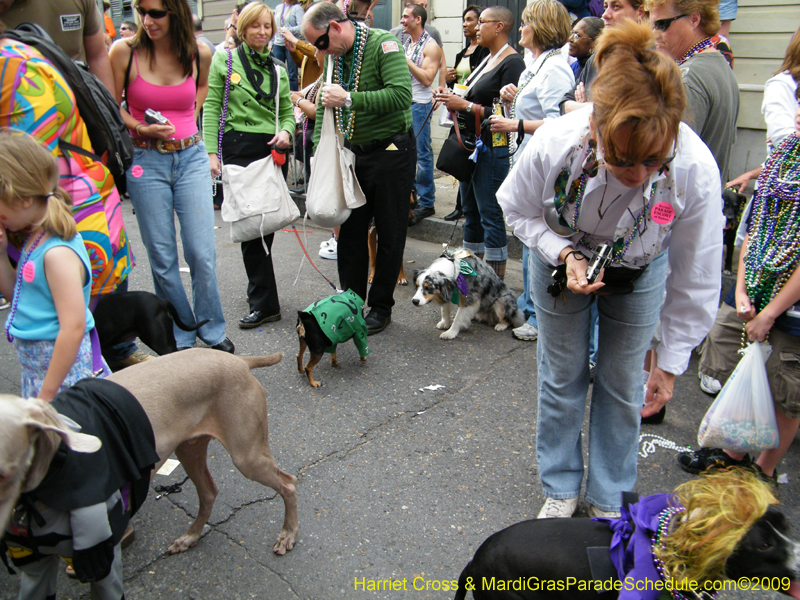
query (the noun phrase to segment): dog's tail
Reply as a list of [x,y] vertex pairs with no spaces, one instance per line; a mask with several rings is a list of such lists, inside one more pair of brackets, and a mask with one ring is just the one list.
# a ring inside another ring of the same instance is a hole
[[471,560],[460,574],[458,581],[458,588],[454,597],[454,600],[465,600],[467,593],[467,580],[468,574],[470,570],[471,564]]
[[177,326],[181,329],[185,331],[195,331],[210,321],[210,319],[206,319],[198,323],[193,326],[189,326],[182,322],[175,307],[168,301],[165,300],[169,312],[173,320]]
[[283,353],[276,353],[266,356],[238,356],[247,364],[249,369],[261,368],[275,365],[281,361],[283,357]]

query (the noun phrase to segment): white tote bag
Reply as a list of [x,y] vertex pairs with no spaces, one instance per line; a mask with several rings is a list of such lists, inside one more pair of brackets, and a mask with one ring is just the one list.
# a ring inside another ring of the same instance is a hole
[[[244,167],[235,165],[223,165],[221,175],[224,197],[221,214],[224,221],[231,223],[231,241],[236,243],[258,239],[283,228],[300,218],[301,214],[289,191],[279,166],[275,164],[271,154]],[[275,99],[275,134],[279,133],[279,98],[276,92]],[[269,254],[265,244],[265,251]]]
[[[352,210],[366,204],[366,200],[355,173],[355,156],[352,151],[344,147],[341,134],[336,131],[334,112],[332,108],[325,108],[321,136],[313,159],[310,179],[306,197],[306,216],[323,227],[334,227],[340,225],[346,221]],[[329,60],[327,74],[327,82],[331,84],[333,61]]]

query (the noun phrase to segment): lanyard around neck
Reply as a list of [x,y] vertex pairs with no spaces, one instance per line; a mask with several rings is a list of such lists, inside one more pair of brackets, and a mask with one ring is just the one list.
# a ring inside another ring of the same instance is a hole
[[480,64],[476,68],[467,80],[466,82],[467,86],[467,94],[481,77],[492,68],[498,59],[508,47],[508,42],[493,56],[490,54],[486,56]]

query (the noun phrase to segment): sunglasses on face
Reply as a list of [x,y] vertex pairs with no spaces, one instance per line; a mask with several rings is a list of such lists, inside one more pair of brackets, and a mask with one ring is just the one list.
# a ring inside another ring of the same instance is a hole
[[[320,35],[317,39],[313,44],[314,47],[322,51],[327,50],[330,44],[329,33],[331,23],[329,23],[324,34]],[[346,20],[342,21],[335,21],[338,23],[345,22]]]
[[616,158],[605,154],[604,159],[606,163],[612,166],[620,168],[629,168],[634,167],[640,164],[647,169],[666,167],[668,165],[675,159],[674,155],[666,157],[653,157],[647,158],[641,161],[629,161]]
[[148,16],[152,19],[158,20],[164,18],[169,12],[165,10],[146,10],[141,7],[137,6],[137,11],[142,18]]
[[671,18],[660,19],[652,22],[652,25],[655,30],[663,32],[667,31],[673,22],[681,18],[689,16],[685,14],[681,14]]
[[128,27],[120,27],[120,31],[132,31],[132,29]]

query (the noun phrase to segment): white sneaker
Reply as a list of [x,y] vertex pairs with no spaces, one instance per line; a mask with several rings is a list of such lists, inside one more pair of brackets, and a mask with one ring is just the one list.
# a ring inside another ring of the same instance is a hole
[[716,395],[721,391],[722,387],[721,383],[717,380],[709,376],[702,373],[698,372],[698,375],[700,379],[700,388],[705,392],[712,395]]
[[2,296],[0,296],[0,310],[5,310],[9,308],[10,308],[10,302]]
[[320,248],[319,252],[319,256],[326,259],[334,260],[338,260],[338,255],[337,242],[335,238],[331,238],[327,246]]
[[578,501],[578,497],[573,498],[559,499],[547,498],[542,508],[539,513],[537,518],[568,518],[572,517],[577,507]]
[[325,248],[330,246],[331,244],[335,246],[337,242],[335,235],[332,234],[331,238],[327,239],[320,243],[320,249]]
[[600,509],[592,504],[590,504],[587,513],[589,518],[598,518],[619,519],[621,515],[620,511],[607,511]]
[[538,337],[538,332],[537,328],[532,325],[528,323],[526,323],[519,327],[512,330],[512,332],[515,338],[526,341],[535,341]]

